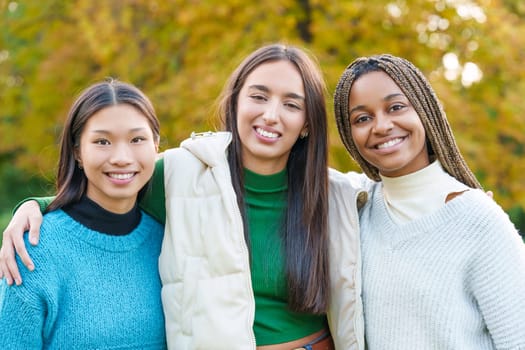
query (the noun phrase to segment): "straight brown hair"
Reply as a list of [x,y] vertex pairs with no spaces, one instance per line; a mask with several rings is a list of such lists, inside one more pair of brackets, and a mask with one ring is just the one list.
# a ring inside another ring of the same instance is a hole
[[293,146],[287,163],[288,185],[287,211],[282,236],[284,241],[289,307],[293,311],[321,314],[326,311],[328,298],[328,230],[327,217],[328,213],[327,128],[327,121],[325,99],[326,87],[317,64],[307,53],[296,47],[279,44],[272,44],[258,49],[245,58],[230,77],[220,97],[219,114],[226,130],[232,133],[233,139],[228,150],[228,160],[230,167],[233,186],[237,195],[237,201],[243,215],[245,238],[248,248],[250,240],[245,211],[242,154],[242,146],[237,127],[237,114],[238,96],[249,74],[262,64],[284,60],[293,64],[302,77],[305,94],[306,118],[309,135],[304,138],[299,138]]

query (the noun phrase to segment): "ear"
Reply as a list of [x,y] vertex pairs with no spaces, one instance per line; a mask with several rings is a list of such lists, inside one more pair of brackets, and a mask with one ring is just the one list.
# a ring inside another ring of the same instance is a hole
[[300,138],[304,139],[305,138],[309,135],[308,128],[308,124],[305,123],[305,124],[300,134]]
[[79,168],[81,169],[83,168],[82,161],[82,160],[80,156],[79,148],[77,147],[75,147],[74,152],[74,157],[77,163]]

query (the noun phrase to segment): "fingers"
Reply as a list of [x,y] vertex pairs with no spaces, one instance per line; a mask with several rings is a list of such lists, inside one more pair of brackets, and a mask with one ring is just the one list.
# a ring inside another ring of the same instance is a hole
[[39,237],[39,231],[42,220],[42,216],[40,212],[38,204],[34,201],[29,201],[22,204],[15,213],[3,234],[2,248],[0,250],[0,268],[4,277],[9,285],[15,283],[18,285],[22,283],[22,280],[15,255],[15,250],[24,264],[30,271],[34,270],[34,264],[27,251],[24,239],[24,232],[30,230],[30,240],[32,244],[37,244]]
[[10,285],[12,285],[13,281],[11,275],[8,273],[7,268],[4,262],[5,261],[4,256],[3,249],[0,249],[0,278],[4,278],[5,276],[6,282]]
[[[42,223],[43,218],[39,211],[37,215],[32,215],[28,218],[29,224],[29,242],[33,245],[37,245],[39,240],[40,231],[40,227]],[[17,248],[17,251],[20,255],[20,253]]]
[[10,235],[5,235],[0,252],[0,268],[9,286],[10,285],[14,284],[21,285],[22,280],[15,255],[15,249],[24,264],[30,271],[34,270],[34,264],[27,251],[23,237],[24,236],[16,236],[12,239]]
[[[10,270],[8,266],[8,262],[10,259],[14,260],[13,251],[13,246],[9,236],[3,238],[3,245],[0,251],[0,268],[3,278],[4,276],[8,285],[13,285],[13,277]],[[11,255],[11,258],[8,256]]]

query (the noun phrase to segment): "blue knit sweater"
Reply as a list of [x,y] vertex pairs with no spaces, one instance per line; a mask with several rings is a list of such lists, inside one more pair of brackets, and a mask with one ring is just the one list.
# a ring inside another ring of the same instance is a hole
[[164,321],[160,295],[161,287],[158,271],[158,264],[163,228],[149,216],[143,213],[141,221],[135,230],[126,235],[112,236],[93,231],[75,221],[60,209],[44,216],[39,245],[34,247],[25,242],[29,252],[35,263],[36,270],[30,273],[19,263],[24,283],[20,286],[7,287],[4,279],[0,285],[0,349],[166,349]]
[[495,202],[479,190],[469,190],[432,213],[403,224],[396,224],[390,217],[385,205],[380,183],[376,183],[371,200],[366,204],[360,216],[363,264],[363,294],[366,340],[369,350],[404,350],[408,349],[429,350],[460,350],[525,349],[525,247],[508,217]]

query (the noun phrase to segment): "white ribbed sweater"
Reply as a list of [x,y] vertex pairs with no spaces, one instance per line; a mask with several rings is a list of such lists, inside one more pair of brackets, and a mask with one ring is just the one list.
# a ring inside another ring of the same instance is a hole
[[389,217],[379,182],[373,186],[371,198],[362,211],[360,216],[363,260],[363,296],[366,338],[369,350],[428,350],[432,349],[441,350],[525,349],[525,248],[517,232],[507,216],[496,203],[480,190],[469,190],[432,213],[423,216],[404,224],[397,224]]

